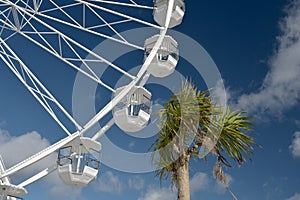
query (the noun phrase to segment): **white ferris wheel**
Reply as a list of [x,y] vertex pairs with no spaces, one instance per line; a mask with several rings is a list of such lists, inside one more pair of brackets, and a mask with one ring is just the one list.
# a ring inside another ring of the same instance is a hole
[[[100,158],[101,144],[97,141],[109,128],[115,124],[124,131],[135,132],[144,128],[150,119],[151,109],[151,93],[144,86],[150,76],[162,78],[168,76],[175,70],[179,57],[178,44],[172,37],[167,35],[167,30],[181,24],[185,11],[185,5],[184,0],[128,0],[66,0],[62,1],[56,0],[0,0],[0,57],[3,62],[58,124],[66,134],[63,139],[17,164],[9,168],[5,168],[5,161],[0,157],[0,198],[5,200],[20,199],[27,192],[25,187],[57,170],[62,181],[68,185],[83,187],[94,181],[100,168]],[[111,93],[113,97],[102,109],[85,124],[80,124],[57,99],[33,71],[31,66],[27,64],[22,56],[14,50],[14,39],[18,37],[28,41],[83,75]],[[121,45],[125,45],[144,52],[144,61],[136,74],[130,74],[123,66],[119,66],[100,54],[93,52],[89,46],[84,43],[87,38],[79,38],[75,36],[81,33],[88,34],[93,36],[112,41]],[[31,165],[37,163],[54,152],[58,153],[57,164],[53,163],[56,167],[46,169],[18,184],[10,182],[9,177]],[[104,63],[114,70],[130,79],[129,83],[115,89],[99,77],[92,67],[90,63]],[[144,46],[137,45],[134,41],[130,41],[118,30],[125,26],[150,27],[156,30],[157,34],[149,38],[145,38]],[[88,137],[84,134],[112,111],[112,117],[104,127],[96,131],[92,137]],[[57,112],[61,112],[72,125],[73,129],[68,128]],[[105,31],[100,31],[104,28],[111,31],[112,35]],[[150,20],[143,16],[153,16]],[[87,58],[88,53],[91,57]]]

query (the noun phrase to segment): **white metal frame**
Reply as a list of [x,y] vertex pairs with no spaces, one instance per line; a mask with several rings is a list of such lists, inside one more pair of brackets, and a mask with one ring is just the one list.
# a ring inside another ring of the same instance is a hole
[[[41,10],[42,0],[33,0],[33,6],[30,6],[26,0],[18,0],[14,2],[7,0],[0,0],[0,7],[6,7],[0,14],[0,47],[0,58],[25,86],[29,91],[67,134],[65,138],[32,156],[10,168],[3,171],[0,175],[0,180],[5,180],[11,175],[39,161],[69,143],[76,138],[81,136],[112,110],[114,106],[130,92],[135,85],[144,85],[151,74],[146,71],[155,56],[167,32],[171,17],[174,0],[169,1],[167,16],[164,28],[159,26],[101,6],[98,3],[112,4],[120,6],[137,8],[142,9],[155,9],[151,7],[137,4],[134,0],[129,0],[130,3],[100,0],[75,0],[75,3],[62,6],[58,6],[53,0],[48,1],[53,4],[53,8],[45,10]],[[104,62],[114,69],[131,78],[131,82],[89,121],[84,125],[80,125],[50,92],[40,80],[33,73],[30,69],[14,51],[8,44],[8,40],[12,38],[17,33],[56,57],[97,83],[112,92],[116,92],[113,88],[103,82],[89,66],[88,62]],[[43,21],[39,17],[45,18],[97,36],[112,40],[119,43],[138,49],[143,50],[143,48],[127,40],[113,28],[113,25],[134,21],[138,23],[158,29],[160,32],[160,36],[155,45],[152,51],[136,75],[131,75],[110,61],[95,53],[69,36]],[[57,116],[49,102],[54,103],[78,130],[72,134],[64,125]],[[54,167],[43,170],[17,186],[24,187],[46,176],[56,169]],[[77,22],[74,18],[63,9],[74,6],[82,6],[83,10],[82,23]],[[88,16],[86,16],[86,9],[90,10],[98,17],[101,24],[87,28],[86,23]],[[99,14],[99,10],[123,17],[124,20],[108,22]],[[97,140],[115,123],[112,118],[107,124],[92,137],[93,140]],[[109,36],[95,31],[95,29],[104,26],[108,26],[118,37]],[[60,11],[73,22],[63,21],[48,14],[53,10]],[[51,44],[47,37],[48,35],[57,36],[57,41],[59,45],[58,49]],[[65,48],[69,48],[76,55],[72,58],[66,57],[62,53]],[[78,53],[77,48],[95,57],[89,60],[84,58]],[[33,20],[46,28],[50,31],[41,31],[31,22]],[[78,66],[72,63],[74,60],[78,61],[88,69],[88,73]],[[2,34],[5,30],[9,30],[13,33],[2,39]],[[22,31],[25,26],[30,27],[33,31]],[[32,35],[38,36],[43,42],[43,44],[37,40]]]

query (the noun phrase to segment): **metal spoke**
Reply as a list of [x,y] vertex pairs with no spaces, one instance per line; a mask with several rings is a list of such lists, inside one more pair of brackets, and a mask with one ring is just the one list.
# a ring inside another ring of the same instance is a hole
[[100,0],[91,0],[91,2],[97,2],[111,4],[115,5],[126,6],[138,8],[148,9],[153,10],[154,8],[155,7],[146,6],[137,4],[137,3],[132,0],[129,0],[133,3],[132,4],[119,2],[114,1]]
[[[30,92],[39,102],[44,108],[54,119],[65,132],[69,135],[70,135],[70,133],[60,120],[58,120],[58,119],[53,111],[44,97],[47,96],[47,99],[52,99],[50,100],[56,104],[56,105],[75,126],[80,131],[81,127],[64,108],[56,99],[46,88],[35,76],[26,66],[5,42],[0,38],[1,44],[0,46],[2,50],[1,52],[5,54],[0,54],[1,59],[2,59],[11,70],[18,78]],[[34,88],[30,86],[17,69],[17,68],[13,62],[12,62],[11,58],[12,58],[19,63],[21,68],[23,68],[34,87]],[[6,56],[6,55],[10,55],[4,50],[7,49],[11,55],[10,56]],[[46,94],[42,93],[39,88],[41,88]],[[37,95],[39,94],[44,94],[42,95]]]
[[80,26],[80,25],[76,20],[63,10],[63,8],[59,7],[54,1],[50,0],[49,1],[57,8],[65,15],[72,21],[77,25]]
[[137,5],[137,4],[134,0],[130,0],[130,2],[134,3],[133,4]]
[[[121,20],[109,23],[110,25],[114,25],[128,22],[133,21],[129,19],[125,19],[127,20]],[[94,29],[104,27],[108,25],[106,24],[99,24],[101,25],[97,25],[86,28],[88,29]],[[143,49],[141,46],[141,51]]]
[[88,5],[87,6],[100,20],[104,22],[106,26],[107,26],[115,33],[125,42],[128,43],[128,41],[120,34],[110,25],[112,24],[110,24],[102,17],[92,8]]
[[53,8],[45,10],[39,11],[39,13],[45,13],[58,10],[67,8],[77,6],[82,4],[79,2],[71,4],[70,4],[63,6]]
[[118,12],[107,8],[105,8],[101,6],[96,5],[85,1],[79,0],[75,0],[82,3],[98,9],[115,15],[125,18],[130,19],[136,22],[152,27],[156,28],[160,30],[163,28],[157,25],[155,25],[149,22],[143,21],[145,20],[138,19],[134,17]]

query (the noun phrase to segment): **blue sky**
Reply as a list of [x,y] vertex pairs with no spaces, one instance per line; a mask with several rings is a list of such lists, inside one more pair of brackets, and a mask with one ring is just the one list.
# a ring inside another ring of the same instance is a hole
[[[300,1],[276,0],[254,1],[212,1],[188,1],[186,15],[182,24],[174,29],[192,38],[200,44],[209,54],[217,66],[225,85],[229,104],[234,108],[244,110],[254,116],[255,129],[252,135],[263,148],[256,148],[252,163],[248,162],[240,168],[236,166],[225,171],[230,178],[230,186],[240,200],[256,199],[269,200],[300,200],[300,118],[299,111],[300,83],[299,79],[300,73]],[[0,86],[1,95],[0,102],[0,152],[6,161],[8,166],[62,138],[66,135],[1,61]],[[168,181],[163,182],[162,187],[153,172],[145,173],[129,173],[102,165],[98,178],[93,184],[86,188],[82,189],[67,187],[58,181],[57,174],[53,173],[50,177],[39,181],[31,185],[27,189],[30,193],[24,197],[31,200],[40,199],[68,199],[72,200],[91,199],[140,200],[175,199],[176,194],[169,189]],[[72,110],[72,94],[76,74],[61,67],[62,63],[25,41],[17,36],[14,41],[10,43],[16,51],[23,55],[25,61],[32,64],[33,71],[39,75],[67,109]],[[211,172],[214,161],[214,157],[210,157],[208,162],[201,162],[192,161],[190,174],[191,182],[192,199],[223,200],[232,199],[227,191],[214,180]],[[115,126],[107,133],[107,137],[119,147],[135,152],[145,152],[154,137],[142,138],[133,134],[127,135]],[[201,78],[185,59],[181,59],[178,68],[178,72],[191,77],[200,89],[206,89]],[[154,100],[159,103],[166,101],[170,92],[166,88],[150,83],[147,88],[153,93]],[[126,59],[132,56],[142,56],[140,52],[131,52],[120,58],[117,62],[125,63],[128,70],[140,64],[142,57],[138,59]],[[33,168],[13,176],[12,180],[18,183],[39,167]],[[111,97],[101,89],[97,89],[95,100],[100,100]],[[92,45],[100,42],[90,39],[82,42]],[[45,166],[50,162],[46,160],[39,166]],[[100,108],[100,103],[95,105],[96,110]],[[53,160],[56,156],[52,156],[48,159]],[[121,27],[126,31],[129,27]],[[116,156],[115,160],[122,159]],[[111,75],[105,78],[110,79]]]

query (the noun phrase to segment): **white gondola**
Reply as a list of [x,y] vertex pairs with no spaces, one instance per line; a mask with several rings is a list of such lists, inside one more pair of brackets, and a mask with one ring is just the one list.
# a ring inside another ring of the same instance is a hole
[[100,157],[101,145],[100,143],[89,138],[83,137],[79,137],[81,138],[77,138],[73,141],[59,150],[58,161],[58,170],[59,176],[65,184],[79,187],[83,187],[88,185],[96,179],[98,172],[100,168]]
[[[128,132],[136,132],[141,130],[147,125],[150,118],[151,110],[151,93],[143,87],[139,86],[134,86],[129,94],[124,97],[113,109],[113,115],[115,122],[121,130]],[[123,87],[116,90],[115,95],[119,94],[123,89]]]
[[[166,17],[168,6],[168,4],[169,0],[154,0],[154,4],[155,8],[153,12],[154,20],[161,26],[165,26]],[[170,22],[169,27],[170,28],[172,28],[180,24],[181,24],[182,21],[185,13],[185,5],[184,0],[174,0],[174,5]]]
[[[148,72],[152,74],[153,76],[158,77],[165,77],[169,75],[174,72],[174,71],[179,59],[179,54],[178,45],[176,41],[170,36],[166,35],[159,49],[158,50],[156,55],[152,61],[148,68]],[[155,35],[155,36],[148,38],[145,42],[144,48],[145,46],[144,61],[148,57],[154,46],[159,37],[159,35]]]

